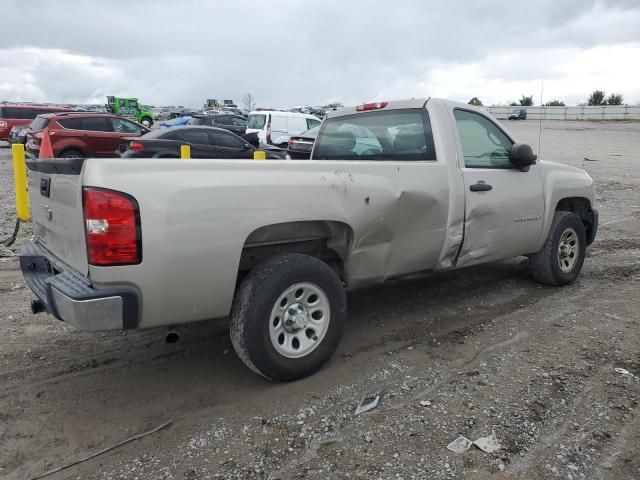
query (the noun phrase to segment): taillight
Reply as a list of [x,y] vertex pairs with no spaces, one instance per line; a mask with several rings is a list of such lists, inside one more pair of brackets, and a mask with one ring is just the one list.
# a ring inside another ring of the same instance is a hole
[[290,138],[289,137],[288,143],[288,147],[291,148],[293,143],[293,140]]
[[267,143],[271,143],[271,123],[270,121],[267,125],[266,135],[266,139]]
[[84,187],[83,192],[83,204],[88,260],[90,264],[100,266],[127,265],[140,263],[142,258],[139,208],[136,199],[124,193],[110,190],[88,187]]
[[366,111],[385,108],[386,107],[388,103],[387,101],[382,101],[384,102],[379,102],[367,103],[360,105],[356,106],[356,111]]
[[7,123],[4,121],[0,121],[0,128],[5,128],[7,127]]
[[129,149],[135,151],[140,152],[144,151],[144,144],[140,142],[136,141],[131,141],[129,144]]

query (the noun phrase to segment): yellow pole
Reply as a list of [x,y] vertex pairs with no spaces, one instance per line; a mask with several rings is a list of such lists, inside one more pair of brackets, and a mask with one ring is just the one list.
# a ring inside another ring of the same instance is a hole
[[265,160],[266,158],[266,151],[256,150],[254,152],[254,160]]
[[27,186],[27,178],[24,145],[22,144],[12,144],[12,150],[15,186],[16,206],[16,212],[18,217],[21,221],[25,222],[30,220],[30,214],[28,193]]
[[190,159],[191,157],[190,145],[181,145],[180,150],[182,160],[183,159]]

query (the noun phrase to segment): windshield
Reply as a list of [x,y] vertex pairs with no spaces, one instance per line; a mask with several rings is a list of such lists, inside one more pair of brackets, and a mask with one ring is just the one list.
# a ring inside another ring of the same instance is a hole
[[189,122],[190,125],[201,125],[204,123],[204,119],[201,117],[193,117]]
[[266,114],[251,114],[253,115],[249,115],[247,128],[250,129],[262,129],[264,126],[266,122]]
[[337,117],[326,120],[323,129],[316,142],[313,158],[324,160],[436,160],[435,151],[428,113],[423,109],[407,109],[403,110],[380,111]]
[[30,126],[31,130],[35,131],[40,130],[46,128],[50,120],[44,117],[36,117],[33,121]]
[[319,132],[320,127],[318,126],[317,126],[297,135],[295,136],[297,137],[310,138],[316,138]]

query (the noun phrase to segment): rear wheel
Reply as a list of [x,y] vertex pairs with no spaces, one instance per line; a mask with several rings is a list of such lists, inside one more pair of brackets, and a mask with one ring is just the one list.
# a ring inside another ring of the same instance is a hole
[[142,119],[141,124],[146,127],[149,128],[152,126],[153,122],[151,118],[147,117],[146,117]]
[[556,211],[550,229],[548,236],[542,249],[530,257],[530,264],[532,275],[538,282],[555,286],[562,286],[573,282],[579,274],[583,264],[586,253],[586,236],[584,226],[579,216],[575,213],[564,211]]
[[287,254],[272,258],[252,270],[244,280],[237,291],[231,316],[231,337],[234,348],[243,362],[254,371],[270,379],[281,381],[290,381],[305,377],[319,370],[333,354],[341,338],[346,320],[346,296],[340,280],[333,270],[321,260],[301,254]]
[[60,158],[85,158],[85,155],[81,152],[77,150],[67,150],[61,153],[59,157]]

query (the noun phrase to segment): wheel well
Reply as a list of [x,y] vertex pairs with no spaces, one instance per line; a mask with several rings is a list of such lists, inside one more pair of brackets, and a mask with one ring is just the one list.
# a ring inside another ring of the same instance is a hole
[[274,256],[286,253],[301,253],[321,259],[335,270],[339,277],[343,278],[344,263],[346,259],[353,236],[351,227],[341,222],[327,221],[301,221],[269,225],[257,229],[248,236],[243,247],[239,268],[238,282],[243,278],[245,274],[258,264]]
[[584,226],[588,244],[592,243],[596,233],[597,225],[595,225],[594,214],[589,200],[582,197],[572,197],[566,198],[560,200],[557,205],[555,211],[567,211],[575,213],[580,216],[581,219]]
[[61,157],[66,153],[72,151],[78,152],[84,156],[86,157],[86,155],[82,149],[80,148],[75,147],[71,146],[72,147],[67,147],[62,150],[58,153],[58,156]]

